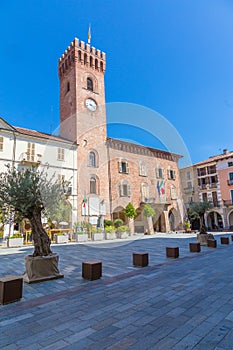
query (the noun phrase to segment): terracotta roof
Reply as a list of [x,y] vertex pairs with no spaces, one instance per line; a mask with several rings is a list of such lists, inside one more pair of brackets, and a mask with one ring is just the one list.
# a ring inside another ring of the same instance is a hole
[[207,163],[217,162],[217,161],[233,157],[233,151],[232,151],[222,154],[210,157],[206,160],[193,164],[193,165],[197,166],[206,164]]
[[73,144],[72,143],[72,142],[66,139],[59,136],[54,135],[41,132],[35,131],[37,130],[32,130],[20,127],[14,127],[18,132],[25,135],[32,136],[45,139],[57,141],[69,143]]

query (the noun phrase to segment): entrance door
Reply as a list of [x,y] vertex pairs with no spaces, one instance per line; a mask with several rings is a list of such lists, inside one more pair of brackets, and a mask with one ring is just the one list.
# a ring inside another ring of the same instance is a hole
[[172,231],[175,230],[175,220],[174,215],[171,211],[169,214],[169,215],[170,230]]

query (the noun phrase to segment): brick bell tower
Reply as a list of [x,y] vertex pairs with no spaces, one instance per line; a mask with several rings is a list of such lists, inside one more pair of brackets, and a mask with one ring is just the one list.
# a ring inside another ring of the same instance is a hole
[[88,221],[94,225],[102,226],[104,218],[108,212],[109,200],[109,189],[108,172],[108,167],[106,141],[106,117],[105,94],[104,76],[106,65],[106,57],[105,53],[75,38],[65,51],[59,60],[58,65],[58,72],[60,80],[60,135],[65,138],[78,143],[78,214],[77,221]]

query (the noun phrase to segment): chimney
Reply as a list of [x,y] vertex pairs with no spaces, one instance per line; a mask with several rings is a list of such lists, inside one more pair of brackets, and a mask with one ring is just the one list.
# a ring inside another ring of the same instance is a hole
[[229,153],[230,152],[226,149],[223,149],[223,154],[225,155]]

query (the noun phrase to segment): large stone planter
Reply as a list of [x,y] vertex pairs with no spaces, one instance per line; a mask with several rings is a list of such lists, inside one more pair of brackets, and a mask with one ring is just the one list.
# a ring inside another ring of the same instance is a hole
[[40,256],[34,257],[30,255],[25,257],[25,265],[26,271],[23,276],[24,281],[28,283],[33,283],[40,282],[48,280],[60,278],[64,277],[64,275],[60,274],[58,267],[59,256],[56,253],[51,255],[45,256]]
[[87,233],[84,233],[80,234],[75,234],[75,238],[76,242],[84,242],[88,241],[88,235]]
[[92,236],[92,240],[95,241],[99,241],[104,240],[104,233],[102,232],[100,233],[93,233]]
[[55,238],[55,243],[60,244],[64,243],[68,243],[68,235],[56,235],[54,236]]
[[197,242],[200,243],[201,246],[207,246],[207,240],[211,240],[210,239],[214,240],[214,238],[213,234],[199,234],[201,233],[197,234]]
[[116,233],[114,232],[106,232],[105,235],[105,239],[107,240],[111,240],[116,239]]
[[7,247],[22,247],[24,244],[24,238],[22,237],[18,237],[20,238],[11,238],[7,239]]
[[127,232],[119,232],[117,233],[118,237],[118,238],[123,239],[128,238],[129,237],[129,233]]

